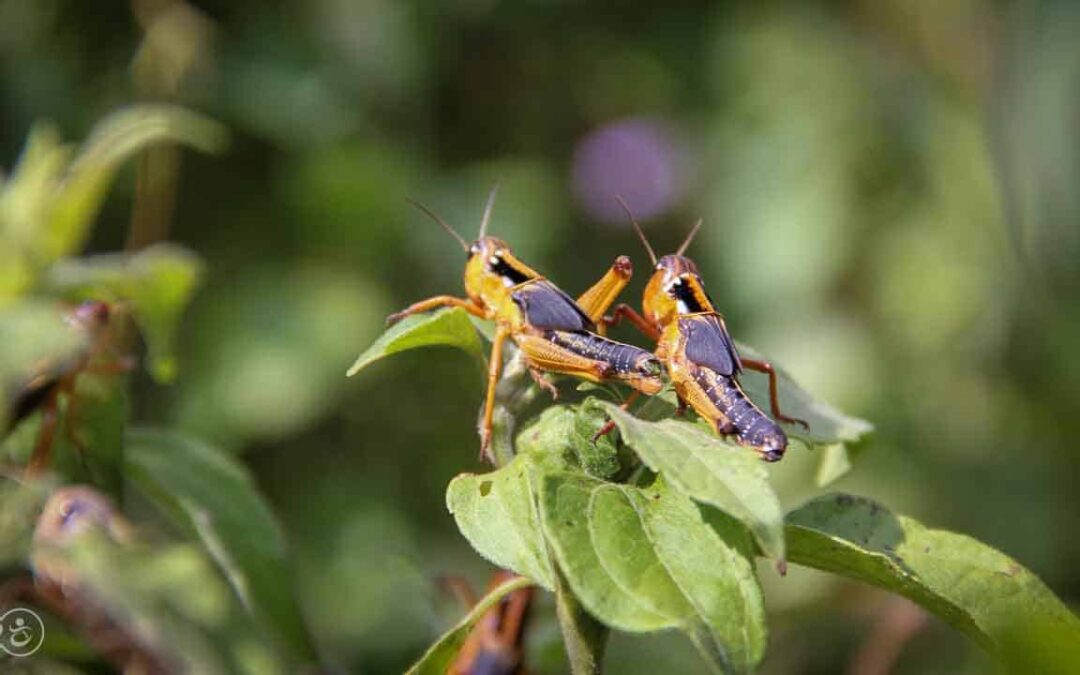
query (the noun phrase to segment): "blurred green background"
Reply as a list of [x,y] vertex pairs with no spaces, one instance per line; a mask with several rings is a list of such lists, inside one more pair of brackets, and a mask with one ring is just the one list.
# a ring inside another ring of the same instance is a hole
[[[648,262],[612,198],[621,192],[636,210],[658,250],[671,250],[699,215],[707,223],[691,250],[734,334],[788,368],[810,392],[878,425],[838,488],[871,496],[928,524],[968,533],[1018,558],[1073,606],[1080,598],[1080,452],[1080,134],[1080,6],[1073,2],[909,1],[718,3],[543,2],[356,0],[95,3],[49,0],[0,0],[0,164],[13,166],[33,120],[52,119],[68,138],[80,138],[107,112],[138,99],[181,103],[226,123],[234,135],[228,153],[214,157],[158,150],[127,170],[98,221],[90,250],[113,250],[167,237],[190,246],[208,260],[208,280],[183,328],[181,378],[168,389],[140,381],[135,401],[138,418],[176,425],[243,455],[286,526],[306,616],[330,662],[354,673],[400,673],[460,610],[435,590],[439,574],[467,574],[479,587],[489,571],[459,535],[442,501],[446,484],[455,473],[479,469],[474,421],[483,386],[474,362],[449,350],[411,351],[346,380],[343,371],[381,330],[384,315],[429,294],[460,291],[461,253],[455,243],[404,202],[406,195],[422,200],[467,234],[474,230],[490,184],[501,182],[492,230],[572,294],[582,291],[620,253],[632,254],[639,270],[626,299],[637,304]],[[763,673],[877,672],[865,657],[899,644],[898,673],[984,673],[988,661],[959,634],[877,591],[797,569],[782,580],[763,567],[772,635]],[[609,651],[611,673],[698,672],[704,667],[681,637],[615,637]],[[788,508],[814,493],[815,456],[798,446],[772,471]],[[539,673],[565,669],[548,604],[536,614],[532,662]]]

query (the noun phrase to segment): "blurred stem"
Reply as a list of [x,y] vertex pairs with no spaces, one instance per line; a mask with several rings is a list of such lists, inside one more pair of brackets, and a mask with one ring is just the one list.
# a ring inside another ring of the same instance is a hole
[[609,632],[607,627],[597,621],[585,611],[567,585],[560,570],[556,570],[556,603],[557,615],[562,633],[572,675],[599,675],[602,671],[602,662]]

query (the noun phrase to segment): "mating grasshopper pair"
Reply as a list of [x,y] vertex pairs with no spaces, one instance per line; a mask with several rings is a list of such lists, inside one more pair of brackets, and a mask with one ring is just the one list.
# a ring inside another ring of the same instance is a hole
[[[775,371],[767,362],[740,359],[723,320],[708,297],[694,262],[682,255],[701,224],[700,220],[675,254],[658,259],[631,215],[631,220],[650,255],[655,271],[645,290],[642,315],[626,305],[618,305],[610,317],[604,316],[631,278],[633,265],[621,255],[605,275],[575,301],[552,283],[514,256],[505,241],[486,235],[496,192],[493,188],[485,207],[478,238],[470,245],[443,220],[421,205],[416,204],[454,237],[467,253],[464,283],[468,299],[442,295],[418,302],[389,317],[388,322],[439,307],[459,307],[475,316],[496,322],[496,330],[489,364],[486,400],[480,430],[482,455],[489,453],[496,386],[502,364],[502,349],[506,339],[514,340],[537,384],[555,395],[556,391],[542,373],[566,374],[595,382],[623,382],[635,390],[623,405],[627,407],[642,393],[655,396],[663,387],[665,370],[673,385],[682,411],[688,405],[711,424],[719,435],[732,435],[740,444],[756,449],[767,462],[781,459],[788,443],[784,431],[746,396],[737,380],[743,366],[769,374],[771,413],[779,421],[805,423],[779,413]],[[609,339],[602,334],[624,316],[657,344],[655,353]]]

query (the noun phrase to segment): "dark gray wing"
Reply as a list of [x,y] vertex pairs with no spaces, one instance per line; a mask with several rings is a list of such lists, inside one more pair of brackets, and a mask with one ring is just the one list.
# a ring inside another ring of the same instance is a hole
[[731,377],[741,372],[741,364],[735,346],[721,318],[716,315],[700,315],[678,319],[680,333],[686,337],[685,355],[693,362],[709,368],[719,374]]
[[596,327],[575,301],[551,283],[544,279],[524,285],[512,293],[513,301],[522,309],[529,324],[542,330],[591,331]]

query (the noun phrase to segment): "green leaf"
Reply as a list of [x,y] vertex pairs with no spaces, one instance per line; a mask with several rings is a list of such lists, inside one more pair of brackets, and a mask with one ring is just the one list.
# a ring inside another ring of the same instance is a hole
[[537,478],[532,460],[526,455],[518,455],[514,460],[499,470],[485,474],[461,474],[452,480],[447,491],[447,507],[454,517],[460,531],[480,555],[502,568],[506,568],[531,579],[548,590],[554,590],[555,580],[543,536],[536,504]]
[[399,352],[421,347],[441,345],[456,347],[473,355],[479,359],[483,357],[482,344],[467,312],[458,308],[452,308],[406,317],[391,327],[360,355],[347,372],[347,376],[352,376],[375,361]]
[[274,630],[278,637],[290,646],[299,659],[314,660],[314,650],[292,590],[283,535],[267,504],[256,488],[247,470],[231,457],[204,444],[172,433],[148,429],[129,432],[126,447],[127,471],[139,489],[199,537],[226,577],[237,595],[260,622]]
[[504,582],[490,591],[452,628],[427,650],[423,656],[407,671],[407,675],[444,675],[449,669],[476,624],[490,608],[512,592],[530,586],[533,582],[523,577],[515,577]]
[[33,377],[60,367],[79,354],[88,346],[86,333],[74,330],[65,323],[62,309],[57,304],[40,302],[20,302],[0,309],[0,390],[5,400],[4,408],[0,410],[0,430],[7,428],[10,402],[22,386]]
[[28,553],[35,522],[45,503],[53,486],[53,482],[46,480],[33,480],[20,482],[5,479],[0,481],[0,567],[6,568],[22,561]]
[[837,480],[848,472],[851,467],[851,460],[846,444],[838,443],[824,446],[820,448],[820,457],[815,474],[815,485],[820,488],[828,485]]
[[44,196],[51,201],[46,227],[45,252],[48,259],[57,259],[80,248],[118,166],[148,145],[164,142],[183,143],[207,152],[216,152],[224,146],[226,139],[224,129],[212,121],[179,108],[159,105],[139,105],[116,112],[100,121],[50,195]]
[[724,540],[704,520],[696,504],[668,487],[660,477],[649,489],[613,484],[574,474],[552,474],[543,478],[541,500],[544,528],[559,565],[576,597],[593,615],[614,628],[640,633],[674,627],[684,631],[713,667],[725,672],[750,673],[763,655],[765,636],[763,601],[751,561]]
[[765,555],[779,561],[784,559],[783,515],[779,501],[769,482],[766,467],[752,451],[730,443],[694,424],[670,419],[657,422],[643,421],[609,403],[600,403],[618,426],[623,437],[650,469],[663,475],[671,485],[694,499],[716,507],[745,524],[754,535]]
[[[791,437],[800,439],[810,445],[832,444],[857,441],[872,432],[873,427],[868,421],[846,415],[828,404],[818,400],[802,388],[782,369],[774,364],[778,381],[778,398],[780,409],[785,415],[806,421],[809,426],[809,431],[796,424],[783,424],[784,430]],[[766,412],[770,412],[768,380],[767,376],[745,368],[739,379],[748,395]],[[736,346],[740,354],[747,358],[763,360],[762,355],[752,348],[740,343]]]
[[194,254],[184,248],[170,244],[158,244],[134,254],[112,254],[60,261],[50,268],[46,282],[53,291],[77,298],[90,298],[129,303],[147,343],[150,373],[160,381],[169,381],[175,377],[177,369],[174,345],[178,326],[203,274],[202,264]]
[[[262,639],[249,617],[243,615],[238,604],[208,559],[195,546],[171,544],[150,548],[142,544],[121,544],[93,528],[66,542],[36,541],[32,560],[54,573],[62,569],[66,596],[77,598],[91,597],[93,602],[80,607],[85,620],[109,627],[112,639],[134,640],[143,651],[183,672],[214,673],[259,672],[272,673],[293,672],[271,642]],[[151,663],[151,669],[162,669],[162,663]]]
[[568,586],[561,572],[556,576],[557,582],[555,596],[557,617],[562,635],[567,658],[569,662],[571,675],[600,675],[603,671],[602,664],[611,630],[587,612]]
[[225,133],[220,126],[202,117],[175,107],[156,105],[140,105],[124,109],[102,119],[74,158],[71,148],[61,143],[55,130],[47,126],[36,127],[29,136],[25,150],[9,181],[3,185],[0,194],[0,240],[9,251],[12,246],[19,254],[4,263],[17,263],[21,271],[17,278],[4,278],[0,291],[15,291],[30,285],[35,269],[77,251],[82,245],[119,165],[150,144],[162,142],[184,143],[206,151],[216,151],[224,145]]
[[947,531],[931,529],[910,518],[895,515],[869,499],[835,493],[814,499],[788,515],[787,535],[791,562],[839,574],[904,595],[994,651],[1012,642],[1019,629],[1039,625],[1041,633],[1052,637],[1063,649],[1080,643],[1080,621],[1036,576],[1009,557],[969,537]]
[[572,432],[570,436],[572,446],[583,469],[591,476],[602,479],[610,479],[620,472],[622,466],[620,462],[617,441],[618,435],[614,430],[594,442],[593,437],[607,421],[607,416],[597,400],[590,397],[579,406],[573,420]]

